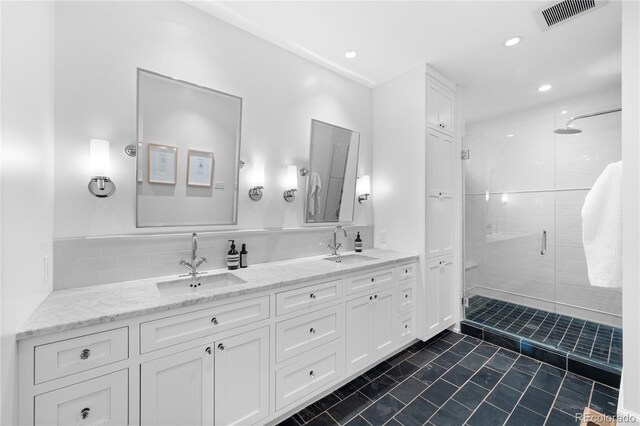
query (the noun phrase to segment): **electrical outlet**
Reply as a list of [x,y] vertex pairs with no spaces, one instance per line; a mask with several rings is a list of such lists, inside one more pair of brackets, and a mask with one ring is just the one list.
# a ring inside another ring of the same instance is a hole
[[224,189],[225,183],[222,181],[214,181],[214,189]]
[[43,255],[43,284],[45,284],[45,285],[49,282],[50,268],[49,256],[45,255],[44,257]]
[[380,234],[380,243],[386,243],[387,241],[387,232],[386,230],[382,230]]

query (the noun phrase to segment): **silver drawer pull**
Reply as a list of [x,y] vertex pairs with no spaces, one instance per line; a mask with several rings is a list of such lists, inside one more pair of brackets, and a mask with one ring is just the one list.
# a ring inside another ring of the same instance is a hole
[[315,334],[316,332],[315,328],[312,328],[308,331],[312,334]]
[[371,282],[374,282],[375,280],[375,278],[371,278]]
[[81,411],[80,416],[82,420],[86,420],[89,417],[90,413],[90,408],[85,408]]
[[211,319],[211,323],[213,323],[215,325],[219,324],[218,323],[218,321],[216,317],[214,317]]
[[211,347],[207,347],[205,350],[206,353],[210,355],[212,354],[212,349]]
[[405,298],[408,298],[408,294],[405,294]]
[[311,377],[315,377],[315,374],[313,370],[311,370],[309,374]]
[[217,346],[220,351],[223,351],[225,348],[225,346],[221,343]]
[[406,325],[405,323],[404,328],[407,329],[408,327],[407,323]]
[[316,299],[316,295],[313,293],[311,293],[310,296],[311,299]]
[[81,352],[80,357],[80,359],[85,360],[89,358],[91,354],[91,352],[89,349],[85,349]]

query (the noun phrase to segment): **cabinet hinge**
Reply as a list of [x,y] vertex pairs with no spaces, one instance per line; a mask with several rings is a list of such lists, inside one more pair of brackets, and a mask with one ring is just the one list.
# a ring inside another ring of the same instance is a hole
[[462,300],[462,305],[467,308],[469,307],[469,298],[467,297],[462,297],[461,302]]
[[470,157],[470,151],[468,150],[465,150],[461,151],[461,159],[464,160],[468,160]]

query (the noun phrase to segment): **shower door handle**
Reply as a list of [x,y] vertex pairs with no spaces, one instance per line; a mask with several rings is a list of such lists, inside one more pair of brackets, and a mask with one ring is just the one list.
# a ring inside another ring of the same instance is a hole
[[541,244],[540,253],[541,255],[545,255],[546,254],[547,246],[547,234],[546,230],[542,230],[540,236],[541,234]]

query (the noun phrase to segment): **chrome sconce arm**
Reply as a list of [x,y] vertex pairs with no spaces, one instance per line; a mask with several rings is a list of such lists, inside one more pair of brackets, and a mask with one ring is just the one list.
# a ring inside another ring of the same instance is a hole
[[263,193],[263,189],[265,189],[261,186],[256,186],[249,189],[248,194],[251,200],[256,201],[258,201],[262,199]]
[[116,188],[114,183],[110,179],[109,177],[99,176],[93,176],[88,185],[88,189],[91,194],[99,198],[105,198],[110,196],[114,193]]
[[362,194],[358,196],[358,199],[359,203],[363,204],[367,202],[365,201],[368,201],[370,194]]
[[293,202],[295,198],[295,192],[298,190],[296,189],[289,189],[284,191],[283,196],[286,202]]

